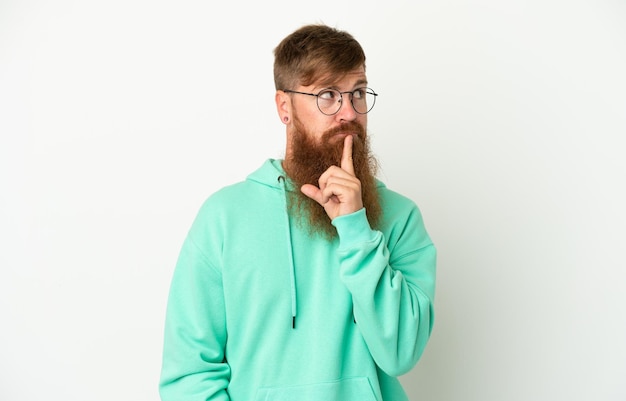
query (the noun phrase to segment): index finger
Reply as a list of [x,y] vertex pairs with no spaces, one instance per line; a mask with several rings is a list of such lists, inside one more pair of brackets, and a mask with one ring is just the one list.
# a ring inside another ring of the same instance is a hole
[[347,135],[344,140],[344,145],[342,155],[341,163],[340,168],[348,172],[349,174],[354,175],[354,170],[352,153],[353,143],[353,135]]

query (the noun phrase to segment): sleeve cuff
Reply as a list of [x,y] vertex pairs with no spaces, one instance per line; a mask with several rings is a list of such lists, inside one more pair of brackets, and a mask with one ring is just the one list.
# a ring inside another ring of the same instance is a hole
[[348,215],[339,216],[332,220],[332,224],[336,227],[340,241],[340,247],[344,248],[356,243],[368,242],[374,240],[376,236],[376,232],[372,230],[368,221],[365,208],[361,209]]

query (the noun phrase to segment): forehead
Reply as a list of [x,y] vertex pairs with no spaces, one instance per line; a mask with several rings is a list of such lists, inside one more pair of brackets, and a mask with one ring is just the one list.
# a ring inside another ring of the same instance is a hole
[[364,66],[359,67],[346,73],[329,75],[321,77],[308,87],[320,88],[339,87],[352,87],[356,85],[367,83],[367,79]]

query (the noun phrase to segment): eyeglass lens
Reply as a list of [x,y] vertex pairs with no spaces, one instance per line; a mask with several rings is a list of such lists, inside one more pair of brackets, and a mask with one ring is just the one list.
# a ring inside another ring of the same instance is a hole
[[332,115],[338,113],[342,105],[344,96],[349,97],[356,112],[360,114],[366,114],[373,108],[376,98],[375,92],[373,90],[363,87],[365,88],[358,88],[351,92],[346,92],[342,93],[333,89],[325,89],[318,93],[317,102],[319,108],[321,112],[327,115]]

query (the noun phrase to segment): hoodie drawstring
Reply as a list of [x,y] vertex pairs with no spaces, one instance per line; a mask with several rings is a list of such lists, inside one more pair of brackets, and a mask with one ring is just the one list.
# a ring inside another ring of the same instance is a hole
[[285,186],[286,176],[280,175],[277,180],[281,185],[285,212],[287,244],[288,256],[290,267],[291,304],[292,314],[292,329],[295,329],[296,325],[297,302],[296,289],[295,268],[293,258],[293,252],[291,238],[290,223],[287,205],[287,194]]

